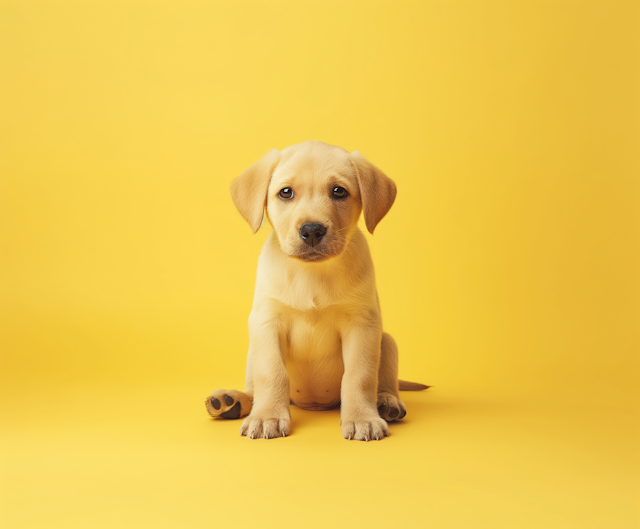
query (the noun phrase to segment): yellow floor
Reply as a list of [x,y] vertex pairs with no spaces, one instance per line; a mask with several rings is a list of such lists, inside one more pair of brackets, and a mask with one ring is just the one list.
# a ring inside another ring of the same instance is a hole
[[457,528],[638,528],[638,408],[603,397],[601,388],[587,388],[573,398],[557,399],[551,394],[510,396],[478,390],[471,392],[435,388],[423,393],[403,393],[409,412],[404,423],[391,426],[391,437],[380,442],[349,442],[340,438],[338,411],[310,412],[293,408],[293,434],[287,439],[251,441],[238,435],[240,421],[216,421],[209,419],[201,403],[209,387],[189,386],[59,387],[55,385],[4,388],[2,418],[2,528],[220,527],[337,527],[370,526]]

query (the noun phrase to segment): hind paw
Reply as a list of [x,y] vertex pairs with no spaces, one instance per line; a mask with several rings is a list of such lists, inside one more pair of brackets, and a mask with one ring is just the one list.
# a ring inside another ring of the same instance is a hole
[[245,393],[235,390],[228,390],[220,389],[215,391],[205,400],[205,404],[207,411],[213,418],[236,419],[247,416],[250,412],[252,408],[252,399]]
[[391,422],[403,419],[406,414],[406,406],[400,399],[388,393],[380,393],[378,396],[377,404],[379,415],[388,422]]

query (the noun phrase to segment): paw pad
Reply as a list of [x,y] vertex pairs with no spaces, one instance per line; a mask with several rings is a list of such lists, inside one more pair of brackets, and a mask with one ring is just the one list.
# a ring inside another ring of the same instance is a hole
[[382,418],[388,422],[391,422],[403,419],[406,415],[406,408],[403,402],[398,398],[388,393],[382,393],[378,395],[378,412],[381,418]]
[[[241,412],[241,406],[240,402],[236,402],[232,408],[221,414],[221,417],[228,419],[236,419],[240,418]],[[229,397],[225,397],[225,401],[229,404],[227,398],[233,403],[233,399]]]
[[248,415],[252,408],[252,399],[245,393],[235,390],[230,390],[220,389],[215,391],[205,399],[205,404],[207,411],[212,418],[235,419]]

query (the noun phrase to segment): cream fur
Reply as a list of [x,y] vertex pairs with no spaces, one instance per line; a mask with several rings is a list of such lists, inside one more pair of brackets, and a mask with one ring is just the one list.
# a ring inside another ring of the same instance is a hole
[[[264,208],[274,229],[265,244],[259,259],[253,308],[249,320],[249,345],[245,392],[217,390],[205,402],[210,415],[217,417],[232,407],[223,403],[218,411],[210,402],[239,402],[240,416],[248,415],[242,425],[241,434],[251,438],[287,436],[291,431],[290,402],[304,409],[328,409],[340,405],[342,432],[344,438],[366,440],[381,439],[388,435],[387,421],[400,420],[406,412],[398,393],[397,348],[391,336],[383,333],[372,260],[365,237],[356,225],[363,208],[367,227],[371,233],[393,204],[397,188],[388,177],[359,154],[312,140],[279,151],[272,151],[237,178],[232,185],[232,196],[239,210],[255,231],[259,228]],[[327,227],[327,233],[315,249],[306,245],[299,235],[301,225],[308,222],[319,223]],[[336,200],[331,192],[338,185],[348,191],[347,199]],[[292,188],[294,195],[289,201],[278,197],[282,188]],[[411,389],[423,389],[427,386],[417,385]]]

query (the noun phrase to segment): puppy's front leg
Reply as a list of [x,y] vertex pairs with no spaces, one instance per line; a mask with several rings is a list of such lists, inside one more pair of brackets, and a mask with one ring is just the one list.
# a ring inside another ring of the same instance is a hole
[[252,411],[243,422],[240,433],[252,439],[283,437],[289,434],[291,419],[289,404],[290,400],[289,391],[289,382],[280,345],[280,331],[278,322],[269,311],[262,312],[254,310],[249,319],[249,332],[250,340],[249,353],[252,373],[254,392],[254,398]]
[[379,440],[389,435],[387,423],[380,417],[377,408],[377,398],[378,372],[380,360],[380,348],[382,331],[379,325],[368,323],[354,324],[342,332],[344,371],[342,380],[341,391],[341,425],[343,437],[347,439],[366,440]]

